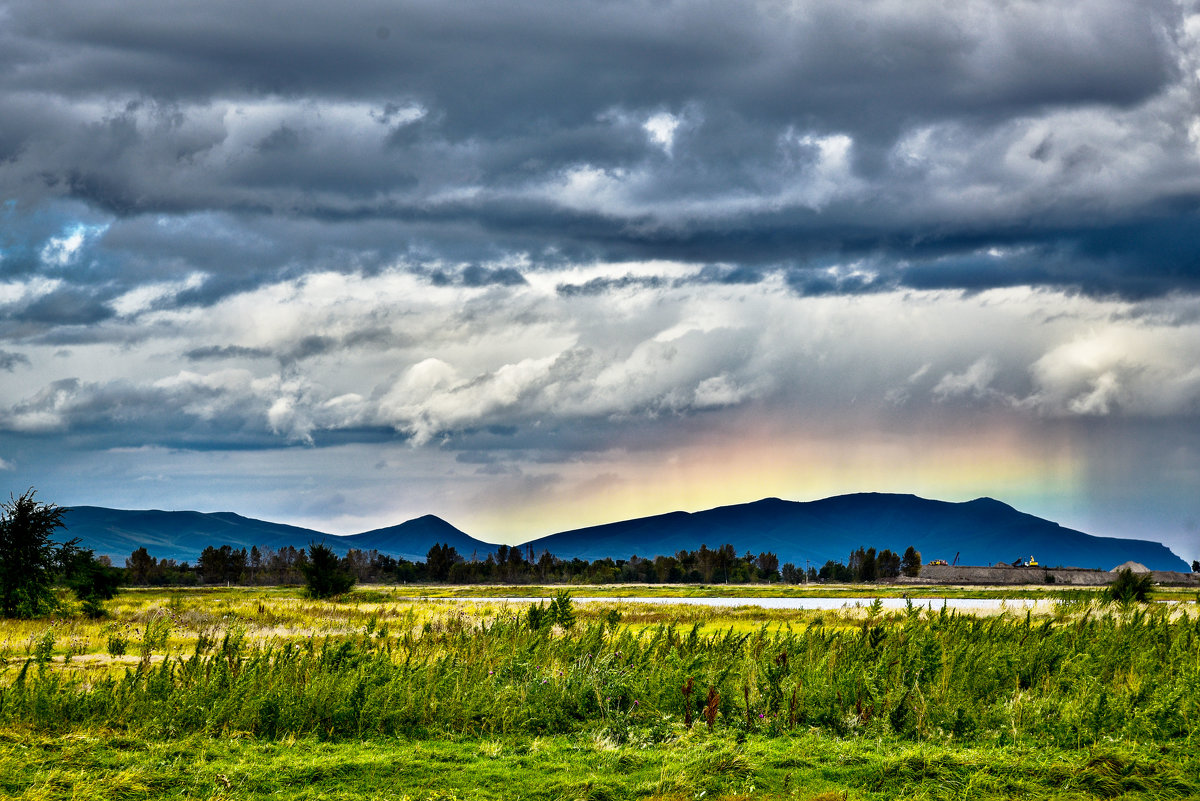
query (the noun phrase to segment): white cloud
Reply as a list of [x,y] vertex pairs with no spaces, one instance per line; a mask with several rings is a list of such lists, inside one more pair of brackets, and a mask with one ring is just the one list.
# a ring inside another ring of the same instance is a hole
[[1024,404],[1046,415],[1102,415],[1117,414],[1157,417],[1200,413],[1200,368],[1197,364],[1197,355],[1200,351],[1200,325],[1173,325],[1162,322],[1129,319],[1115,321],[1104,328],[1088,330],[1050,349],[1030,367],[1037,388]]
[[693,403],[696,408],[715,408],[734,405],[740,402],[749,395],[748,390],[735,384],[726,373],[703,380],[695,389]]
[[1107,415],[1119,396],[1121,388],[1117,376],[1112,372],[1105,372],[1093,379],[1090,391],[1071,399],[1068,406],[1071,412],[1086,415]]
[[50,267],[63,268],[75,263],[84,247],[88,242],[99,237],[108,229],[109,225],[89,225],[78,223],[68,227],[61,236],[49,238],[42,248],[40,254],[42,262]]
[[108,305],[119,315],[125,317],[132,316],[149,309],[159,301],[176,295],[181,292],[198,288],[203,285],[206,276],[202,273],[195,272],[181,281],[144,284],[111,300]]
[[[435,286],[402,269],[366,274],[317,273],[236,294],[204,309],[169,308],[103,322],[96,329],[139,331],[149,320],[162,336],[133,347],[94,347],[69,360],[47,360],[31,349],[30,381],[48,387],[27,397],[8,398],[0,419],[9,430],[52,431],[80,424],[124,426],[120,414],[176,415],[222,430],[304,444],[324,430],[391,427],[423,446],[463,432],[500,425],[533,435],[539,420],[582,427],[600,441],[606,428],[753,403],[765,415],[791,415],[797,408],[832,421],[852,407],[910,415],[956,399],[990,400],[1033,419],[1059,415],[1193,414],[1200,398],[1200,325],[1180,323],[1200,313],[1193,300],[1148,307],[1019,289],[998,290],[967,296],[953,292],[882,292],[856,297],[795,295],[777,274],[749,286],[688,281],[700,267],[670,262],[541,268],[529,283],[515,286]],[[162,371],[184,352],[201,349],[255,352],[279,357],[191,362],[218,369]],[[617,280],[614,290],[560,295],[558,287],[596,281]],[[971,403],[939,406],[938,414],[972,415]],[[317,344],[302,357],[291,355],[307,337]],[[628,274],[653,281],[622,285]],[[101,371],[78,372],[88,364],[104,365]]]
[[985,355],[974,362],[961,373],[946,373],[933,388],[933,396],[940,401],[967,396],[982,398],[989,394],[990,386],[998,371],[998,362],[992,355]]
[[10,305],[44,296],[51,293],[63,285],[62,279],[39,276],[35,276],[23,281],[0,282],[0,305]]
[[644,122],[643,126],[652,141],[662,148],[664,152],[670,155],[673,149],[676,130],[681,123],[681,119],[667,112],[660,112],[651,116]]

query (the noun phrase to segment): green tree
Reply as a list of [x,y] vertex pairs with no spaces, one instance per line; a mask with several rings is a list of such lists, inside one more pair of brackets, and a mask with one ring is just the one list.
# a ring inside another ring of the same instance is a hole
[[910,545],[905,551],[901,560],[901,570],[906,577],[917,577],[920,572],[922,564],[921,553]]
[[758,569],[760,577],[769,581],[777,576],[779,569],[779,561],[777,555],[772,552],[764,552],[759,554],[755,561],[755,565]]
[[877,575],[876,552],[874,548],[865,549],[861,547],[850,554],[848,566],[852,572],[854,581],[869,582],[875,582]]
[[877,571],[879,578],[896,578],[901,574],[902,557],[889,549],[885,549],[877,555],[876,560]]
[[[456,549],[448,544],[434,544],[427,553],[426,568],[430,579],[441,582],[448,579],[452,566],[460,559]],[[519,551],[512,549],[517,554],[519,559]]]
[[142,546],[132,552],[130,556],[125,559],[125,566],[130,584],[139,585],[147,584],[151,574],[157,566],[157,560],[151,556],[146,548]]
[[47,614],[58,606],[52,587],[58,556],[57,545],[51,538],[57,528],[64,527],[62,518],[67,510],[52,504],[46,504],[35,501],[35,490],[31,488],[22,495],[0,505],[0,613],[7,617],[29,618]]
[[63,546],[65,551],[69,545],[73,551],[70,560],[63,558],[61,560],[65,567],[62,577],[82,605],[83,614],[92,618],[104,617],[106,613],[102,603],[114,597],[123,579],[122,572],[109,564],[107,559],[102,560],[95,558],[92,550],[75,548],[77,540],[73,540]]
[[1136,602],[1146,602],[1153,585],[1153,579],[1151,573],[1136,574],[1128,567],[1119,572],[1114,581],[1109,585],[1108,594],[1112,600],[1122,604],[1130,604]]
[[307,563],[302,563],[300,567],[306,578],[308,595],[313,598],[325,598],[341,594],[349,590],[355,584],[355,577],[341,565],[337,555],[328,547],[323,544],[310,544]]

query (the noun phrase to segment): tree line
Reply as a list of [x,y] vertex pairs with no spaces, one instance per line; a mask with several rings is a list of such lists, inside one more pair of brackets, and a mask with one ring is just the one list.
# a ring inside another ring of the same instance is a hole
[[322,560],[336,559],[336,568],[360,583],[542,584],[675,583],[738,583],[873,582],[920,574],[921,554],[911,546],[901,555],[890,550],[859,547],[844,563],[829,559],[823,566],[782,564],[774,552],[738,553],[731,543],[712,549],[706,547],[648,558],[634,555],[627,559],[561,559],[545,550],[536,555],[530,547],[500,545],[490,553],[462,555],[451,545],[439,542],[430,548],[424,561],[412,561],[369,550],[352,549],[343,557],[332,556],[324,544],[312,544],[309,549],[257,547],[236,549],[229,545],[206,547],[195,564],[155,558],[145,547],[138,548],[125,561],[125,582],[134,585],[176,586],[233,584],[246,585],[304,584],[313,568],[313,555],[320,547]]

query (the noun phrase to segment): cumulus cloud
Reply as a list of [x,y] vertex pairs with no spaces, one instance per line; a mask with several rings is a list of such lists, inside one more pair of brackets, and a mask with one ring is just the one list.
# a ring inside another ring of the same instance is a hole
[[1200,412],[1200,369],[1194,361],[1195,348],[1200,347],[1200,333],[1195,325],[1169,326],[1143,321],[1127,321],[1103,331],[1091,331],[1051,349],[1030,367],[1038,389],[1026,402],[1042,414],[1102,416],[1119,414],[1138,417],[1189,416]]
[[[510,450],[538,450],[557,437],[574,448],[601,449],[652,420],[668,431],[703,413],[753,406],[763,416],[787,417],[798,406],[810,414],[838,417],[851,404],[881,415],[939,409],[952,417],[972,414],[973,406],[1004,408],[1033,420],[1063,415],[1193,415],[1200,397],[1200,375],[1190,360],[1200,350],[1193,301],[1143,306],[1018,290],[974,294],[896,291],[860,295],[796,295],[780,275],[751,284],[680,280],[703,270],[683,265],[646,266],[642,277],[658,277],[658,284],[620,282],[594,293],[562,294],[563,282],[575,269],[543,275],[536,284],[496,285],[439,284],[400,268],[373,275],[312,274],[227,298],[205,309],[163,308],[147,316],[169,339],[146,339],[139,346],[91,344],[128,378],[57,378],[26,394],[4,393],[0,427],[21,432],[105,431],[141,442],[258,445],[318,444],[332,437],[374,441],[383,435],[415,445],[478,449],[480,442]],[[76,354],[57,368],[34,370],[34,378],[97,360]],[[115,318],[100,328],[145,327],[142,321]],[[177,370],[163,348],[195,367]]]

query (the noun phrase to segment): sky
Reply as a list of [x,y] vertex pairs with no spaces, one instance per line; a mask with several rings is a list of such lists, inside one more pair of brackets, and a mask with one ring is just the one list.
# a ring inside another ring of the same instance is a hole
[[1200,5],[1152,0],[867,0],[863,1],[512,0],[300,2],[0,0],[0,489],[62,504],[225,511],[347,534],[435,513],[480,539],[511,542],[626,517],[779,497],[803,501],[856,491],[906,492],[956,502],[986,495],[1091,534],[1160,540],[1190,561],[1200,548]]

